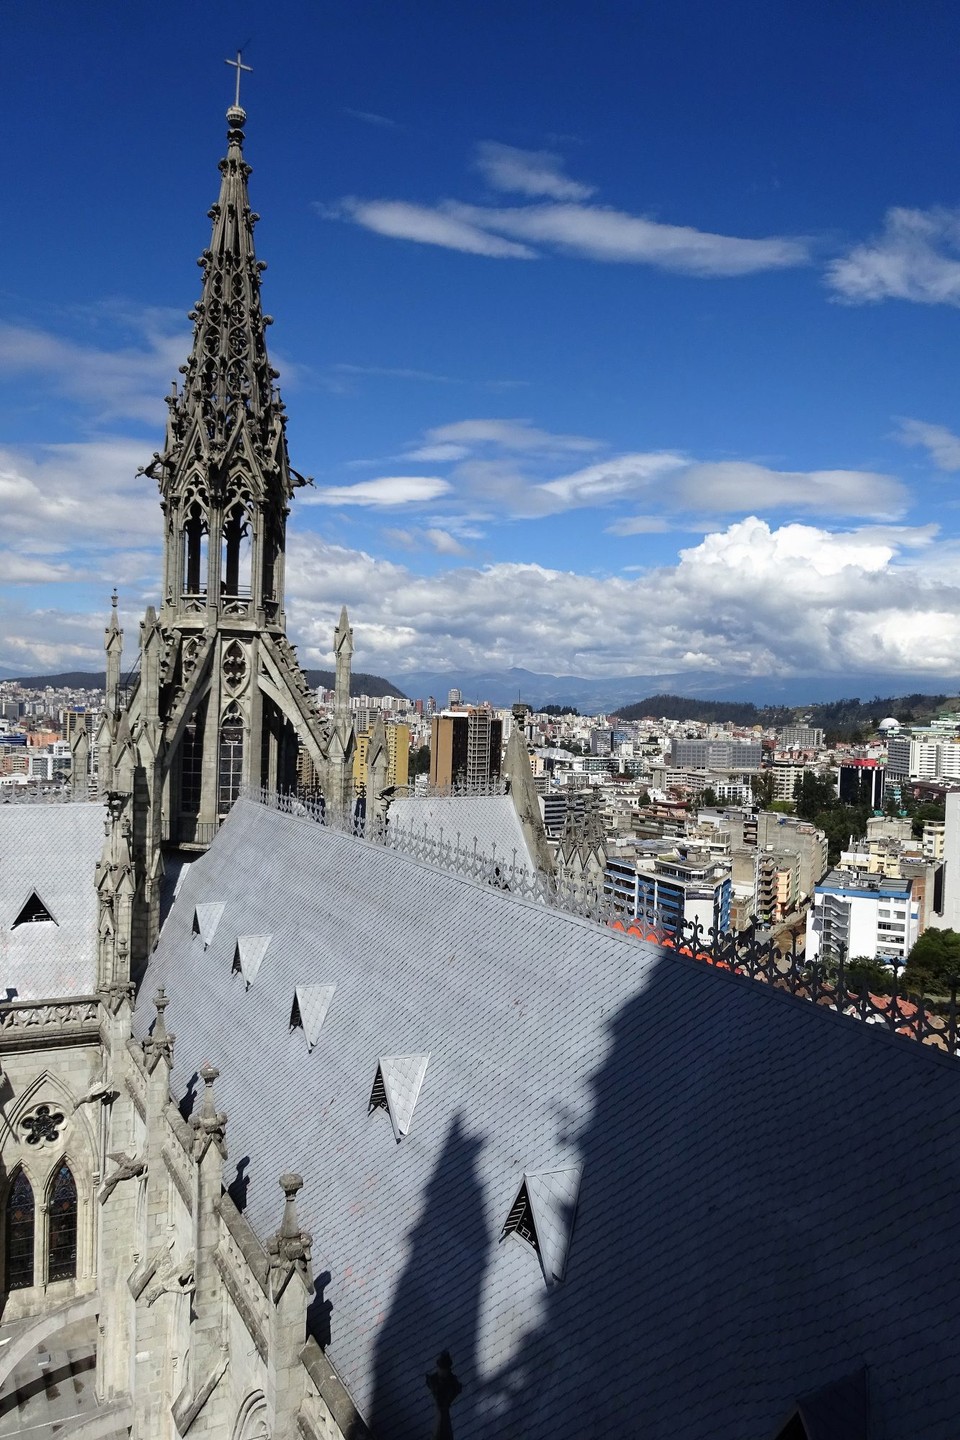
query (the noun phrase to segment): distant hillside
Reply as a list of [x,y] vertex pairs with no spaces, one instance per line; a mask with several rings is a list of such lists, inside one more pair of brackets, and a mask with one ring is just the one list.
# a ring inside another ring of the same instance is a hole
[[904,723],[923,723],[954,703],[948,696],[913,693],[905,696],[876,697],[868,701],[852,698],[794,707],[774,706],[758,706],[751,702],[699,700],[684,696],[658,694],[620,708],[616,714],[623,721],[634,721],[649,717],[751,726],[780,727],[787,725],[804,724],[825,730],[828,741],[853,739],[856,735],[873,731],[881,719],[891,715]]
[[[406,698],[406,692],[398,688],[385,678],[364,672],[353,672],[351,676],[351,696],[359,696],[365,694],[372,697],[387,696]],[[327,689],[333,688],[335,676],[334,670],[305,669],[309,685],[314,688],[322,686]]]
[[[40,676],[10,678],[12,683],[17,683],[28,689],[42,689],[46,687],[73,689],[105,689],[105,672],[72,671]],[[390,696],[403,697],[405,693],[382,677],[363,672],[354,672],[351,677],[351,695]],[[310,686],[316,688],[322,685],[326,688],[332,688],[334,683],[334,671],[307,669],[305,673]]]

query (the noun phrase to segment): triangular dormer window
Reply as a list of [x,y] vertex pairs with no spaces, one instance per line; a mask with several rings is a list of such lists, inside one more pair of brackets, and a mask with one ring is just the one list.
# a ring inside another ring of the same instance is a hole
[[297,1028],[304,1030],[309,1050],[313,1049],[317,1041],[336,988],[335,984],[296,986],[290,1017],[290,1030]]
[[23,924],[36,923],[46,921],[57,923],[49,909],[34,890],[23,905],[11,925],[11,930]]
[[409,1130],[429,1059],[429,1055],[411,1055],[407,1056],[380,1056],[367,1114],[378,1108],[386,1109],[390,1117],[396,1139],[398,1143]]
[[549,1171],[525,1172],[501,1232],[500,1240],[512,1234],[529,1244],[538,1256],[547,1287],[552,1287],[563,1279],[575,1218],[583,1166],[576,1164]]

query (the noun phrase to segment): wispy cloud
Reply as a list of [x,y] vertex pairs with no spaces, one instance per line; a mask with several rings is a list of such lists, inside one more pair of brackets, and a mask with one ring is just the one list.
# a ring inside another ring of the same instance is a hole
[[384,236],[409,240],[487,257],[533,259],[535,253],[526,246],[493,235],[442,210],[401,201],[387,200],[363,200],[346,196],[336,208],[321,207],[320,213],[330,218],[348,218],[364,228]]
[[563,175],[563,158],[552,151],[530,151],[490,141],[478,145],[474,165],[491,187],[501,191],[519,193],[529,196],[547,196],[559,200],[582,200],[588,198],[595,188],[572,180]]
[[748,461],[724,461],[693,464],[677,480],[672,491],[674,502],[686,508],[729,514],[756,511],[800,510],[835,516],[852,515],[897,518],[906,508],[909,498],[904,484],[892,476],[870,471],[848,470],[779,471]]
[[535,426],[527,419],[468,419],[432,428],[425,433],[428,444],[434,446],[452,446],[463,454],[472,446],[489,445],[516,453],[531,452],[550,454],[571,451],[592,451],[602,448],[602,443],[587,437],[549,432]]
[[333,371],[341,374],[410,380],[447,384],[460,383],[452,377],[445,375],[408,367],[397,367],[343,363],[336,363],[331,367]]
[[960,438],[944,426],[908,418],[903,418],[896,436],[903,443],[910,446],[917,446],[926,449],[935,466],[944,472],[954,472],[960,470]]
[[873,302],[894,298],[929,304],[960,305],[960,211],[938,207],[927,210],[894,208],[887,212],[883,231],[878,237],[858,245],[826,266],[826,283],[837,299],[852,304]]
[[125,343],[111,349],[78,343],[43,329],[0,322],[0,375],[29,375],[59,394],[87,406],[97,421],[136,420],[158,425],[163,419],[162,397],[189,349],[189,335],[181,324],[164,323],[156,311],[143,313],[137,326],[139,332],[136,344]]
[[397,121],[374,112],[359,110],[344,106],[344,113],[367,124],[380,128],[386,128],[393,129],[400,128]]
[[700,277],[730,277],[809,264],[810,244],[802,237],[740,237],[713,233],[690,226],[669,224],[607,206],[585,203],[594,189],[563,175],[561,158],[552,151],[528,151],[488,141],[480,145],[474,164],[494,189],[547,199],[548,203],[496,207],[468,204],[445,198],[432,206],[396,199],[346,197],[336,205],[315,207],[326,218],[346,219],[378,234],[494,258],[534,259],[552,251],[602,262],[644,264]]
[[438,477],[408,476],[377,477],[345,486],[321,487],[314,493],[304,496],[300,503],[305,505],[387,507],[430,502],[447,493],[452,488],[447,481]]
[[728,236],[660,222],[607,207],[567,203],[495,209],[449,203],[444,206],[445,213],[467,225],[507,235],[526,242],[548,245],[579,257],[608,262],[647,264],[700,277],[731,277],[765,270],[793,267],[809,261],[808,245],[801,239],[778,237],[756,239]]
[[449,531],[431,527],[424,531],[425,538],[432,548],[439,554],[453,556],[462,556],[468,553],[466,547],[453,535]]

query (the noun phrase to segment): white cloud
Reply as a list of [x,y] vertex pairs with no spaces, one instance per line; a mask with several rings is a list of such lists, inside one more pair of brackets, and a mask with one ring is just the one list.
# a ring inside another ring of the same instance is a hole
[[601,447],[600,442],[583,436],[551,433],[535,426],[527,419],[467,419],[432,428],[425,433],[430,446],[448,446],[461,447],[463,455],[468,453],[469,447],[489,445],[511,452],[537,452],[543,454],[563,453],[569,451],[594,451]]
[[810,258],[806,241],[787,237],[745,238],[703,232],[691,227],[666,224],[606,207],[563,204],[495,209],[446,203],[444,212],[468,225],[531,242],[548,244],[581,257],[609,262],[644,263],[697,276],[727,277],[806,264]]
[[148,457],[146,446],[133,440],[107,440],[40,447],[30,451],[12,447],[0,448],[0,511],[3,537],[7,544],[34,554],[123,553],[117,537],[130,549],[153,540],[160,543],[155,484],[135,477],[137,469]]
[[926,449],[935,466],[942,471],[953,472],[960,470],[960,438],[943,426],[905,417],[901,422],[897,436],[905,445],[918,446]]
[[849,303],[863,303],[895,298],[930,304],[960,305],[960,211],[941,208],[922,210],[897,207],[887,211],[883,233],[874,239],[855,246],[848,254],[833,261],[826,268],[826,282],[838,298]]
[[366,201],[347,196],[335,208],[320,207],[320,213],[330,218],[347,218],[378,234],[490,257],[528,259],[534,258],[534,252],[525,246],[487,234],[484,230],[439,210],[402,201],[378,200]]
[[903,512],[909,499],[905,487],[894,477],[869,471],[831,470],[803,472],[777,471],[745,460],[693,464],[677,480],[672,490],[672,502],[690,509],[699,508],[719,513],[744,513],[751,510],[803,509],[830,515],[869,515],[895,518]]
[[470,453],[469,448],[463,445],[448,443],[438,443],[419,446],[405,453],[407,458],[421,461],[438,462],[456,461],[464,458]]
[[663,517],[652,515],[633,515],[620,518],[605,528],[605,533],[616,535],[627,536],[662,533],[670,528],[669,522]]
[[684,456],[668,452],[632,453],[614,457],[540,485],[537,490],[557,508],[566,508],[604,504],[620,497],[639,493],[665,480],[667,476],[690,465]]
[[559,155],[548,151],[531,151],[493,142],[483,142],[478,146],[474,166],[493,188],[508,192],[515,192],[531,196],[548,196],[558,200],[583,200],[593,193],[594,188],[574,181],[563,175],[563,160]]
[[466,547],[462,545],[456,537],[447,531],[439,528],[427,528],[424,533],[426,539],[433,549],[439,554],[454,556],[461,556],[467,553]]
[[41,329],[0,323],[0,374],[32,376],[50,385],[55,391],[90,408],[98,420],[133,419],[162,427],[165,415],[162,398],[189,349],[189,339],[180,321],[174,329],[167,312],[147,311],[130,319],[130,326],[138,332],[138,342],[108,349],[77,343]]
[[345,486],[324,487],[304,497],[301,503],[308,505],[342,506],[346,505],[387,507],[432,501],[447,493],[452,488],[448,482],[438,477],[410,476],[391,476],[372,479]]
[[[329,664],[331,633],[342,603],[348,603],[356,637],[358,666],[401,682],[406,670],[521,666],[554,673],[667,675],[690,670],[764,677],[834,674],[854,687],[860,674],[952,679],[960,668],[960,593],[955,543],[936,540],[931,527],[860,526],[839,534],[814,525],[789,524],[777,528],[751,515],[683,550],[675,562],[635,574],[605,577],[518,563],[449,567],[434,575],[420,575],[404,565],[330,543],[318,534],[295,530],[288,548],[287,581],[291,631],[306,664]],[[0,669],[9,674],[101,665],[105,599],[95,614],[9,605],[0,639]],[[132,645],[137,616],[130,608],[123,621]],[[143,599],[157,600],[155,572]],[[428,545],[431,541],[415,530],[402,533]]]
[[808,264],[810,258],[808,241],[795,237],[744,238],[701,231],[693,227],[667,224],[611,208],[574,202],[510,207],[483,207],[443,199],[435,207],[388,199],[364,200],[348,196],[334,206],[315,206],[324,218],[347,219],[379,234],[496,258],[537,258],[537,244],[584,258],[608,262],[639,263],[696,276],[729,277]]
[[931,539],[930,528],[860,527],[838,534],[810,525],[773,526],[750,516],[682,551],[676,563],[633,576],[604,577],[558,571],[541,565],[500,563],[481,568],[462,566],[431,576],[419,576],[403,566],[330,545],[317,535],[297,536],[290,548],[288,572],[291,620],[310,663],[327,663],[332,627],[345,600],[356,632],[358,665],[401,682],[405,669],[523,667],[561,674],[663,673],[712,667],[718,672],[764,676],[833,673],[855,681],[858,674],[955,676],[960,666],[960,589],[943,578],[957,573],[948,548]]

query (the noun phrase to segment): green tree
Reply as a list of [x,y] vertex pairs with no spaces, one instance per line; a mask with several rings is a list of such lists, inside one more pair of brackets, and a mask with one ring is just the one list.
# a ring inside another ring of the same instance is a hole
[[865,989],[875,994],[889,994],[892,989],[892,973],[880,960],[866,956],[858,956],[850,960],[845,967],[845,981],[848,989],[859,992]]
[[928,929],[920,936],[909,953],[902,979],[904,988],[911,993],[947,994],[960,974],[960,934],[950,929]]
[[422,774],[429,774],[430,769],[431,753],[429,745],[425,744],[418,747],[411,747],[409,759],[409,774],[412,778]]
[[761,809],[765,809],[772,803],[774,790],[774,777],[771,770],[764,770],[751,776],[751,789],[755,803],[759,805]]
[[810,771],[805,771],[796,784],[794,793],[796,805],[796,814],[802,819],[815,820],[820,813],[837,808],[840,803],[834,789],[833,775],[820,776]]
[[701,792],[699,798],[699,802],[702,806],[710,808],[715,807],[718,803],[718,797],[714,788],[710,786],[706,786]]

